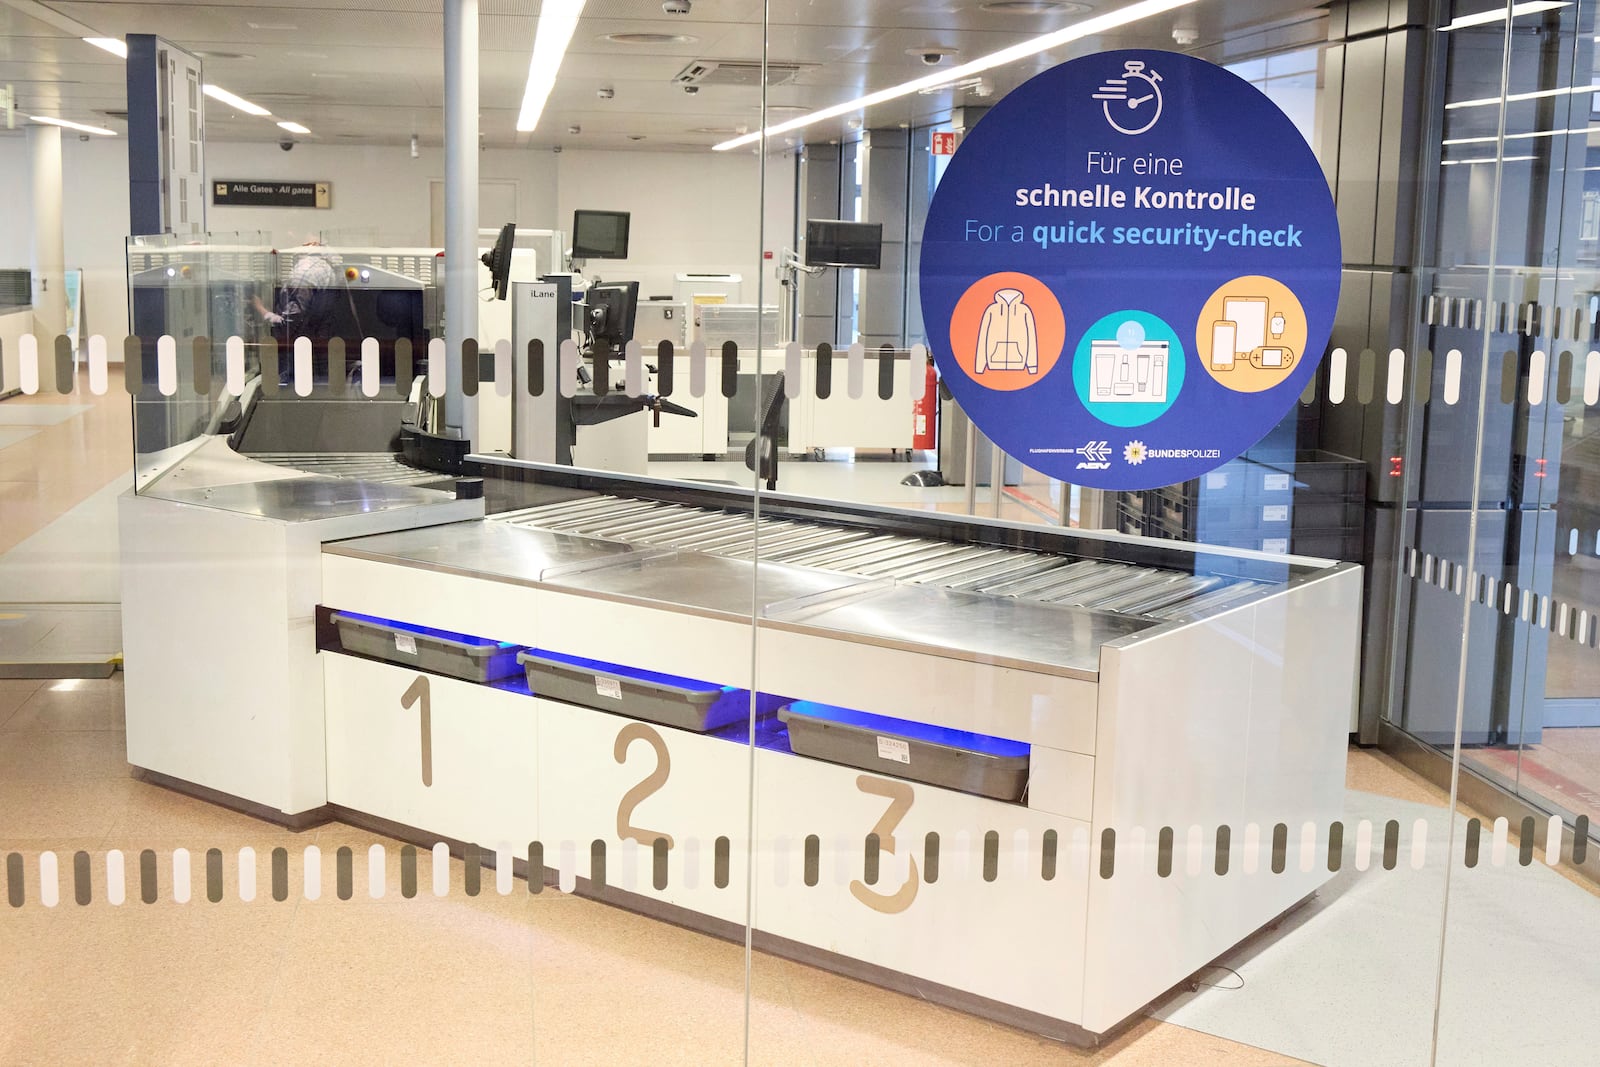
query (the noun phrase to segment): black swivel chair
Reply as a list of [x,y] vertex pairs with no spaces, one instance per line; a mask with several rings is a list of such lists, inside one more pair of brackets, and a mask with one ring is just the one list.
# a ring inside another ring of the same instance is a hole
[[776,487],[779,459],[777,440],[785,397],[785,374],[777,371],[771,378],[757,434],[746,446],[744,460],[745,466],[765,480],[767,491],[774,491]]

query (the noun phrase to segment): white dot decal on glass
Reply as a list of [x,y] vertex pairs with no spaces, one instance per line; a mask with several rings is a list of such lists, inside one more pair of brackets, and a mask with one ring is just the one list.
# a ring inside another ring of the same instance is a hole
[[368,848],[368,890],[371,899],[382,899],[386,893],[386,853],[383,845],[375,843]]
[[25,395],[36,395],[39,390],[38,340],[30,333],[25,333],[20,336],[18,344],[19,360],[19,386]]
[[321,851],[317,845],[309,845],[303,851],[303,894],[306,900],[317,901],[321,895]]
[[431,850],[432,862],[432,891],[435,897],[444,897],[448,895],[450,883],[450,856],[448,846],[442,842],[437,842]]
[[1337,405],[1342,403],[1346,397],[1348,355],[1344,348],[1335,348],[1329,356],[1328,397],[1330,403]]
[[235,334],[227,339],[225,345],[225,388],[228,394],[237,397],[243,394],[245,386],[245,350],[243,338]]
[[1252,822],[1246,825],[1241,854],[1243,873],[1248,874],[1255,874],[1259,869],[1261,842],[1260,828],[1257,823]]
[[126,876],[124,854],[119,850],[113,849],[107,853],[105,861],[106,881],[106,895],[108,903],[113,906],[121,906],[126,901]]
[[1143,826],[1133,828],[1125,834],[1119,834],[1115,851],[1115,868],[1120,873],[1140,873],[1146,870],[1146,860],[1147,840]]
[[[1042,852],[1036,853],[1030,850],[1030,836],[1026,828],[1019,828],[1012,833],[1011,852],[1013,874],[1019,880],[1028,878],[1032,872],[1038,870],[1042,857]],[[903,842],[899,849],[899,854],[904,856],[908,862],[907,876],[909,877],[909,861],[912,857],[913,849]]]
[[577,374],[579,363],[579,352],[576,343],[569,338],[562,341],[558,348],[558,384],[560,396],[571,398],[577,392]]
[[627,395],[637,397],[644,393],[644,381],[643,360],[641,347],[637,340],[631,338],[624,347],[625,391]]
[[1190,877],[1197,877],[1201,872],[1204,848],[1202,838],[1202,828],[1197,825],[1191,825],[1186,832],[1185,847],[1185,872]]
[[1569,536],[1568,551],[1569,556],[1574,556],[1578,553],[1579,537],[1579,531],[1575,526],[1570,532]]
[[89,357],[88,362],[90,391],[95,395],[105,395],[108,387],[108,371],[109,361],[106,338],[102,335],[96,334],[89,337]]
[[1594,406],[1600,403],[1600,352],[1592,351],[1587,354],[1584,388],[1584,403],[1588,406]]
[[313,349],[311,339],[302,335],[293,341],[293,391],[300,397],[310,396],[313,384]]
[[1370,868],[1373,833],[1373,826],[1370,820],[1363,819],[1358,825],[1354,855],[1354,865],[1358,871],[1366,871]]
[[1302,823],[1299,846],[1299,870],[1303,873],[1309,872],[1316,866],[1316,827],[1315,823],[1309,821]]
[[[370,398],[378,395],[381,385],[381,372],[380,345],[376,338],[370,337],[363,339],[361,346],[361,391],[363,395]],[[506,386],[509,390],[509,381]]]
[[1398,405],[1403,399],[1406,357],[1404,352],[1398,348],[1394,348],[1390,353],[1386,391],[1386,399],[1389,405]]
[[857,342],[849,347],[848,356],[847,393],[850,399],[859,400],[863,392],[865,351],[864,346],[861,342]]
[[190,901],[192,892],[191,859],[189,851],[183,848],[177,848],[172,855],[172,889],[173,899],[176,903],[185,904]]
[[496,342],[494,349],[494,391],[497,396],[509,398],[513,389],[513,353],[511,341],[507,338]]
[[1491,856],[1491,862],[1493,866],[1498,867],[1504,866],[1507,848],[1509,823],[1507,818],[1502,816],[1494,820]]
[[161,395],[171,397],[177,393],[177,363],[176,340],[170,335],[161,335],[157,341],[157,388]]
[[689,346],[690,395],[697,398],[704,397],[706,388],[707,352],[704,341],[697,339]]
[[561,892],[570,894],[576,890],[577,867],[577,852],[575,843],[569,840],[561,843],[559,847],[559,855],[558,888]]
[[1544,399],[1546,371],[1546,353],[1541,350],[1536,350],[1531,354],[1529,369],[1528,401],[1531,407],[1536,407],[1542,404]]
[[1552,815],[1547,818],[1544,854],[1544,861],[1548,866],[1553,866],[1559,863],[1561,856],[1561,844],[1563,832],[1563,822],[1560,815]]
[[[700,844],[698,838],[690,838],[683,843],[683,847],[679,850],[681,854],[681,869],[683,884],[686,889],[698,889],[700,882]],[[819,864],[822,858],[819,854]]]
[[1550,599],[1548,595],[1541,594],[1539,597],[1539,605],[1537,626],[1542,629],[1549,629],[1550,607]]
[[973,837],[968,831],[962,830],[955,835],[951,858],[955,861],[949,865],[953,881],[967,881],[973,877],[972,854]]
[[[443,397],[446,393],[449,373],[446,342],[440,338],[432,338],[428,344],[428,359],[427,378],[429,394],[434,397]],[[572,343],[569,338],[563,345]]]
[[785,346],[785,393],[788,398],[795,399],[799,394],[802,377],[802,347],[797,341],[790,341]]
[[1080,878],[1088,873],[1091,853],[1089,832],[1082,826],[1074,828],[1071,839],[1071,860],[1070,873],[1075,878]]
[[247,903],[255,900],[257,889],[256,854],[253,848],[247,846],[241,848],[238,853],[238,892],[240,900]]
[[1447,405],[1455,405],[1460,398],[1462,353],[1457,349],[1451,349],[1446,355],[1446,367],[1444,389],[1444,398]]
[[[796,857],[796,850],[804,847],[785,836],[780,836],[773,842],[773,873],[776,884],[780,887],[787,887],[791,878],[791,869]],[[802,853],[799,858],[802,867],[805,861]]]
[[511,893],[513,886],[514,869],[513,864],[513,854],[507,847],[495,851],[496,863],[496,889],[499,895],[506,896]]
[[55,908],[59,902],[59,876],[58,861],[54,851],[45,851],[39,855],[38,870],[41,904],[47,908]]
[[1410,856],[1411,867],[1416,870],[1422,869],[1426,862],[1428,835],[1428,824],[1425,818],[1418,817],[1413,823]]

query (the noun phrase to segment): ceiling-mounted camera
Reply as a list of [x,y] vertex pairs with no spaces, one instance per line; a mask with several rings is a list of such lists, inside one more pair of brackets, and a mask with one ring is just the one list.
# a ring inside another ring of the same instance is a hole
[[694,95],[699,93],[700,87],[696,85],[686,84],[682,86],[683,92],[689,95]]
[[286,152],[291,151],[294,147],[296,142],[291,139],[284,139],[279,142],[279,146],[281,150]]
[[664,14],[673,15],[686,15],[691,12],[692,0],[663,0],[662,9]]

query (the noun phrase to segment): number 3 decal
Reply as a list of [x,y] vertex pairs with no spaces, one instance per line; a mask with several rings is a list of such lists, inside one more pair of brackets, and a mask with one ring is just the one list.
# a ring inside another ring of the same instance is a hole
[[634,840],[650,849],[658,839],[664,840],[667,848],[671,849],[674,844],[673,837],[663,832],[648,830],[631,825],[633,813],[638,805],[666,784],[670,771],[670,756],[664,740],[658,732],[649,726],[638,722],[626,724],[618,733],[614,747],[614,758],[618,764],[626,764],[628,747],[636,740],[643,740],[655,751],[656,768],[621,798],[617,814],[617,831],[619,839]]
[[[857,786],[862,792],[890,799],[890,804],[871,831],[878,836],[880,851],[893,855],[897,853],[894,832],[913,804],[914,794],[910,784],[860,775],[857,779]],[[898,914],[910,907],[917,895],[920,879],[915,858],[909,857],[910,874],[905,883],[892,894],[877,893],[860,880],[853,880],[849,887],[852,894],[867,907],[885,914]]]

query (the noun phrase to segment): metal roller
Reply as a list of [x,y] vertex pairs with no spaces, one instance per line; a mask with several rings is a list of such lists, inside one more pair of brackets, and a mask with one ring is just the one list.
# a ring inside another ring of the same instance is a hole
[[840,562],[857,553],[883,546],[898,539],[885,535],[869,536],[867,538],[853,542],[843,547],[837,546],[804,554],[789,561],[808,566],[825,567],[836,562]]
[[965,546],[936,542],[926,542],[926,548],[913,554],[882,562],[860,569],[859,573],[868,577],[896,578],[923,568],[941,559],[945,559],[963,551]]
[[1050,603],[1066,604],[1072,606],[1089,607],[1127,591],[1140,587],[1155,573],[1129,567],[1130,574],[1127,570],[1103,581],[1095,582],[1069,590],[1057,590],[1034,598]]
[[1123,610],[1137,614],[1148,614],[1160,608],[1176,605],[1219,587],[1224,579],[1215,577],[1186,575],[1179,577],[1176,582],[1130,604]]
[[1066,563],[1058,557],[1050,560],[1052,566],[1048,570],[1024,576],[1015,576],[989,586],[985,591],[993,595],[1016,596],[1032,588],[1091,572],[1097,565],[1092,561],[1079,561]]
[[961,591],[988,592],[993,585],[1004,581],[1042,573],[1054,569],[1054,561],[1041,558],[1030,553],[1017,553],[1012,559],[959,582],[951,583],[950,588]]
[[968,550],[954,558],[908,576],[906,580],[922,584],[945,585],[992,563],[1006,554],[1005,550],[968,546]]
[[1029,585],[1015,589],[1011,595],[1021,599],[1040,600],[1049,595],[1056,594],[1065,595],[1102,584],[1114,578],[1123,569],[1121,565],[1087,561],[1090,567],[1080,570],[1071,568],[1053,575],[1046,575]]

